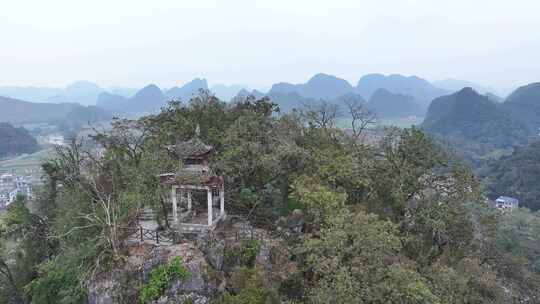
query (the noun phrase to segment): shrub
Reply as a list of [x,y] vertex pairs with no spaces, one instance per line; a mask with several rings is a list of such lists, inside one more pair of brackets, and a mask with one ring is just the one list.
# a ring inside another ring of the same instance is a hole
[[540,273],[540,259],[539,259],[534,263],[533,267],[536,272]]
[[245,241],[243,245],[243,249],[242,256],[244,264],[248,266],[253,266],[256,258],[259,253],[261,248],[261,244],[259,240],[254,239],[250,239],[252,240]]
[[183,264],[180,257],[176,257],[167,265],[161,265],[152,270],[150,274],[150,280],[142,289],[140,295],[140,303],[148,303],[159,298],[166,289],[171,281],[175,279],[183,281],[187,280],[191,275],[188,270]]
[[238,244],[234,246],[225,248],[224,253],[224,264],[232,267],[235,266],[244,266],[253,267],[256,258],[260,251],[261,247],[261,242],[256,239],[252,239],[248,240],[245,240]]
[[225,293],[218,303],[221,304],[275,304],[279,303],[279,298],[276,290],[267,284],[267,282],[259,270],[250,268],[240,267],[235,270],[232,276],[231,283],[233,288],[236,292],[236,294]]

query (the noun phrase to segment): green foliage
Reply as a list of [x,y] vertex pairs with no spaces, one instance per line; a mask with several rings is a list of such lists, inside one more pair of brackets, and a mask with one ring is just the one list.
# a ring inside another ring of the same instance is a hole
[[236,291],[235,294],[225,293],[219,301],[219,304],[275,304],[280,303],[276,290],[269,286],[262,273],[256,269],[244,268],[236,268],[232,276],[232,289]]
[[259,253],[261,248],[261,244],[259,240],[255,239],[247,239],[249,240],[244,240],[238,245],[226,247],[224,251],[224,264],[232,266],[238,266],[253,267],[257,256]]
[[430,303],[435,304],[440,303],[440,299],[432,293],[425,279],[417,272],[400,265],[393,265],[389,267],[384,280],[375,286],[372,294],[368,296],[367,303],[395,303],[426,304]]
[[540,258],[535,261],[533,266],[535,271],[539,273],[540,273]]
[[22,290],[26,284],[36,278],[38,274],[38,265],[49,256],[53,249],[53,243],[48,238],[48,232],[47,227],[41,218],[31,213],[26,206],[26,199],[22,196],[18,196],[15,202],[12,203],[4,219],[5,229],[0,236],[8,242],[13,244],[13,240],[17,240],[16,246],[10,246],[11,250],[3,255],[8,262],[4,266],[5,268],[3,272],[4,276],[7,274],[10,285],[11,293],[17,294],[22,298]]
[[85,303],[87,300],[86,296],[88,279],[90,275],[92,266],[97,256],[103,254],[95,244],[95,240],[89,240],[78,245],[78,247],[63,251],[52,260],[46,261],[39,266],[39,275],[26,286],[27,292],[32,299],[32,303]]
[[303,244],[306,267],[314,272],[316,280],[310,292],[310,300],[314,303],[328,303],[335,299],[339,303],[362,303],[360,295],[370,292],[379,281],[386,276],[387,270],[385,259],[396,255],[401,248],[401,239],[398,235],[397,226],[390,222],[381,220],[376,215],[369,215],[361,212],[354,214],[347,212],[342,212],[332,219],[329,227],[321,230],[321,235],[319,239],[309,239]]
[[483,169],[482,173],[486,178],[486,183],[489,195],[493,198],[501,195],[514,196],[520,199],[520,207],[526,207],[534,211],[540,209],[540,187],[538,181],[540,177],[540,142],[536,141],[526,146],[515,149],[510,156],[491,162]]
[[427,177],[436,174],[435,170],[445,165],[445,158],[443,153],[430,137],[417,128],[405,129],[404,130],[392,128],[387,130],[387,134],[381,141],[380,145],[381,153],[385,156],[382,160],[375,163],[373,170],[373,194],[370,198],[369,205],[371,211],[392,216],[397,222],[405,218],[407,203],[428,188],[437,185],[429,184],[438,181]]
[[189,279],[191,275],[188,269],[184,266],[180,257],[176,257],[167,265],[160,265],[151,271],[149,281],[141,290],[139,299],[141,303],[149,303],[159,298],[169,285],[172,280],[176,280],[185,281]]
[[77,268],[72,265],[60,263],[52,261],[42,265],[40,268],[40,278],[32,281],[28,287],[28,291],[32,296],[32,303],[41,304],[47,304],[60,303],[64,304],[73,303],[87,303],[86,292],[84,286]]
[[483,158],[494,150],[512,148],[513,146],[526,144],[528,136],[532,135],[537,131],[528,126],[521,116],[516,116],[507,104],[499,104],[492,101],[487,97],[481,95],[469,88],[465,88],[459,92],[433,100],[422,126],[425,130],[451,145],[461,157],[477,165],[481,165]]
[[253,239],[245,241],[244,242],[243,247],[242,258],[244,261],[245,265],[253,265],[257,256],[259,253],[261,248],[261,244],[259,240]]
[[[3,226],[0,247],[17,242],[0,256],[0,270],[15,277],[10,284],[9,275],[1,276],[0,294],[15,298],[17,294],[30,303],[84,303],[90,274],[110,271],[126,255],[124,227],[131,223],[139,208],[150,206],[155,210],[161,227],[167,227],[169,189],[160,186],[158,174],[176,171],[181,164],[170,155],[165,147],[192,137],[200,125],[200,139],[215,147],[211,170],[225,177],[228,213],[247,215],[253,225],[272,228],[279,215],[287,215],[293,209],[303,209],[306,230],[283,248],[290,254],[275,263],[268,274],[253,266],[263,244],[257,239],[225,244],[223,273],[206,272],[209,279],[226,277],[227,293],[217,296],[222,303],[273,303],[296,301],[308,303],[499,303],[530,299],[537,302],[539,243],[540,228],[538,215],[520,209],[502,216],[484,203],[478,181],[472,172],[456,161],[451,161],[434,140],[417,128],[376,130],[372,145],[367,145],[335,127],[336,105],[327,105],[285,115],[277,115],[276,106],[267,100],[249,99],[228,104],[205,92],[188,104],[172,102],[158,114],[136,120],[114,119],[111,130],[96,134],[91,143],[76,142],[58,149],[56,157],[44,164],[44,191],[37,196],[37,214],[31,213],[21,201],[12,205]],[[140,292],[140,302],[147,303],[159,298],[174,279],[185,280],[191,275],[178,258],[169,264],[157,266]],[[97,159],[91,147],[105,148]],[[502,285],[511,291],[503,294]]]
[[327,222],[333,218],[345,206],[345,202],[347,198],[347,194],[342,192],[333,191],[328,187],[317,182],[316,179],[305,176],[302,176],[296,179],[292,187],[293,189],[292,198],[299,202],[303,208],[310,215],[312,224],[318,226]]

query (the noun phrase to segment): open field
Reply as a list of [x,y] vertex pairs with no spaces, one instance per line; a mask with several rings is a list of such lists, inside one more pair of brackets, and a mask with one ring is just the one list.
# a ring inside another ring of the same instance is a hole
[[[402,128],[407,128],[420,125],[423,121],[425,117],[417,117],[411,116],[413,117],[409,117],[390,119],[377,119],[376,125],[379,127],[390,127],[390,126]],[[339,119],[337,125],[341,128],[350,128],[351,120],[347,118],[343,119]]]
[[53,154],[53,149],[45,149],[35,153],[22,155],[17,157],[5,160],[0,160],[0,174],[10,172],[15,173],[21,175],[27,174],[36,173],[40,171],[40,166],[43,160]]

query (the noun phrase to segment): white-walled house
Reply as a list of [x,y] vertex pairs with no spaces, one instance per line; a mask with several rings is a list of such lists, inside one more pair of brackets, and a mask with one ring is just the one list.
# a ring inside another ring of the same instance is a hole
[[495,204],[496,208],[501,209],[511,209],[519,207],[519,200],[515,198],[506,196],[501,196],[495,200]]

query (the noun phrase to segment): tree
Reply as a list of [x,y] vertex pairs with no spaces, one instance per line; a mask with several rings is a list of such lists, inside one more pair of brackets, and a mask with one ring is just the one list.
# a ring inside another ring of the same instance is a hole
[[304,110],[300,112],[301,114],[308,123],[309,124],[317,128],[320,128],[324,130],[328,130],[335,129],[337,120],[337,118],[341,116],[340,107],[336,104],[330,103],[321,99],[320,101],[313,104],[304,104]]
[[351,118],[351,124],[352,136],[355,141],[361,140],[364,132],[366,130],[377,122],[375,114],[368,109],[358,100],[354,98],[346,98],[344,101],[345,105],[347,106],[348,112]]
[[386,220],[380,220],[376,215],[369,215],[362,212],[353,213],[344,210],[340,214],[333,218],[329,226],[321,230],[321,237],[307,240],[303,245],[306,270],[314,278],[308,300],[313,303],[438,303],[439,299],[430,290],[425,279],[411,267],[401,261],[399,255],[402,240],[397,226]]
[[443,153],[435,144],[432,139],[420,130],[413,127],[409,129],[388,129],[387,134],[380,143],[380,160],[375,163],[372,174],[377,182],[373,184],[370,206],[371,210],[388,214],[398,221],[404,218],[406,210],[406,204],[429,187],[441,182],[445,177],[440,174],[434,174],[436,169],[440,169],[447,164]]
[[334,191],[319,183],[316,179],[305,176],[300,176],[294,183],[292,197],[302,205],[310,217],[310,222],[314,229],[318,230],[321,226],[333,220],[336,215],[340,213],[345,206],[345,202],[347,198],[346,193]]
[[[7,294],[12,298],[15,303],[27,303],[27,298],[24,292],[24,286],[33,280],[37,275],[37,271],[38,265],[52,254],[52,245],[49,239],[50,236],[48,226],[45,221],[38,216],[31,213],[25,205],[25,198],[19,195],[16,200],[12,203],[4,219],[5,224],[5,228],[0,235],[0,281],[6,282]],[[16,245],[8,253],[4,251],[3,243],[8,241],[12,242],[17,239]]]

